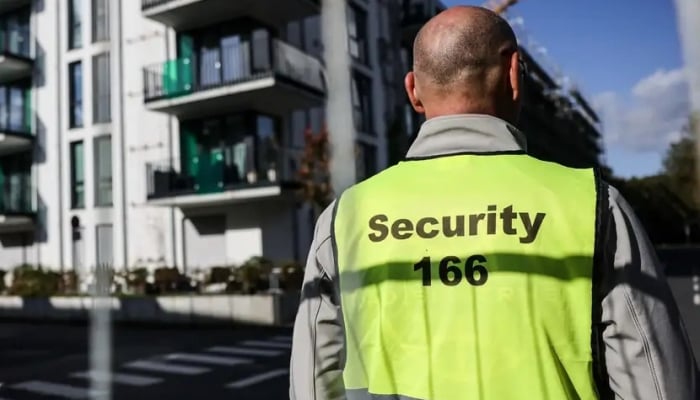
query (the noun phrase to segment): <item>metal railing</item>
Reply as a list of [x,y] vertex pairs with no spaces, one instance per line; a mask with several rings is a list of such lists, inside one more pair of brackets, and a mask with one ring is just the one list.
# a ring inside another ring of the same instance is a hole
[[146,102],[167,98],[177,97],[204,90],[241,83],[272,76],[279,77],[321,94],[325,92],[324,66],[318,59],[280,40],[264,37],[235,41],[209,52],[204,51],[197,55],[171,60],[144,68],[144,94]]
[[272,160],[254,153],[252,146],[245,144],[234,145],[229,154],[225,152],[203,154],[188,160],[176,158],[146,164],[147,198],[152,199],[171,197],[192,194],[206,194],[217,193],[232,190],[281,184],[283,180],[281,158],[278,154]]
[[141,6],[142,10],[146,10],[147,9],[156,7],[173,1],[175,0],[142,0],[141,2]]
[[4,182],[1,188],[2,192],[0,194],[0,214],[27,214],[36,212],[34,205],[34,188],[23,180]]

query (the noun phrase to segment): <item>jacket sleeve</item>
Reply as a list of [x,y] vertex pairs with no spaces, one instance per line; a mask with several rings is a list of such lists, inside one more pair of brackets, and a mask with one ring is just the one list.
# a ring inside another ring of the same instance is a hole
[[607,226],[604,231],[603,265],[601,269],[602,311],[604,354],[609,383],[616,399],[629,400],[683,400],[698,399],[696,366],[685,328],[678,309],[652,245],[630,206],[614,188],[608,186]]
[[317,222],[311,247],[306,264],[300,304],[294,327],[290,374],[290,400],[345,400],[345,395],[342,374],[344,362],[344,339],[343,320],[340,308],[339,286],[331,237],[333,212],[335,202],[322,213]]

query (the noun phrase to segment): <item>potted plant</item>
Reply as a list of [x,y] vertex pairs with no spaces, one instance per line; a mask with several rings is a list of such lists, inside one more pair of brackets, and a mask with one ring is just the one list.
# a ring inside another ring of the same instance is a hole
[[247,179],[248,183],[253,184],[257,182],[257,174],[255,170],[250,170],[247,174]]

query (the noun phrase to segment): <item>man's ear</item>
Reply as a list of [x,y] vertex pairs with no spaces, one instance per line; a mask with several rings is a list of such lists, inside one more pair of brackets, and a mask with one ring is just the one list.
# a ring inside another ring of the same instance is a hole
[[524,83],[524,75],[525,71],[521,70],[522,69],[519,61],[519,53],[516,51],[511,55],[509,72],[510,84],[512,91],[512,99],[516,104],[521,100],[522,96],[522,91]]
[[415,73],[411,71],[407,73],[404,81],[405,87],[409,100],[413,108],[416,112],[420,114],[424,114],[425,110],[421,100],[419,98],[415,85]]

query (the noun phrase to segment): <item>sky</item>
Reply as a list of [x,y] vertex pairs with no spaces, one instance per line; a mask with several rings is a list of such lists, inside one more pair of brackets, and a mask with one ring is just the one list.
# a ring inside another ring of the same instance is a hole
[[[618,176],[626,177],[651,175],[660,171],[663,157],[668,145],[678,139],[688,119],[690,107],[687,82],[676,21],[675,0],[521,0],[509,10],[507,17],[514,23],[516,30],[526,32],[518,36],[522,44],[528,42],[544,48],[548,59],[561,70],[563,74],[574,81],[597,111],[602,120],[606,162]],[[482,5],[479,1],[442,0],[445,5]]]

